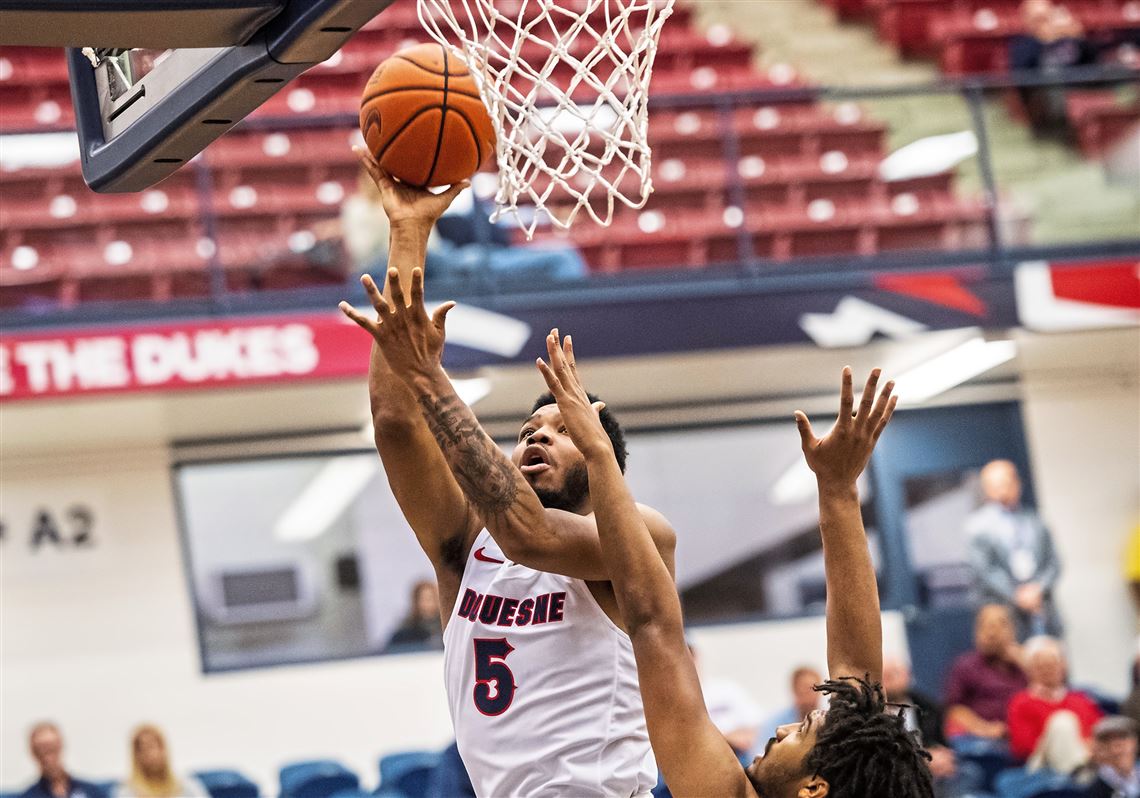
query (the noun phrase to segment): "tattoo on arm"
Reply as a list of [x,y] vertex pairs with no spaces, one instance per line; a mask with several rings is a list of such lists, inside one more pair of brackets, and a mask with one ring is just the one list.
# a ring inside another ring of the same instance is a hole
[[464,493],[485,519],[500,518],[515,503],[522,477],[498,447],[482,429],[468,407],[456,396],[437,397],[424,393],[418,396],[419,405],[429,429],[443,452],[456,479]]

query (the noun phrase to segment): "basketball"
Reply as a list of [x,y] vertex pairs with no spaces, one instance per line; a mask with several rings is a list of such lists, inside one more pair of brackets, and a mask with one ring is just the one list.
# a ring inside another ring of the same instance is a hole
[[360,125],[367,147],[383,169],[404,183],[419,187],[447,186],[470,178],[494,152],[496,137],[491,119],[481,99],[476,82],[464,63],[451,51],[440,44],[422,44],[399,51],[384,61],[375,69],[364,90],[360,112]]

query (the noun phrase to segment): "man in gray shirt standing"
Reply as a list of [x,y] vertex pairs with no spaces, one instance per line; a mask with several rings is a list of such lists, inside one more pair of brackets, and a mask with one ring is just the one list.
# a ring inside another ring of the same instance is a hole
[[968,517],[965,528],[975,577],[975,591],[980,602],[1006,604],[1013,610],[1020,637],[1044,634],[1059,637],[1063,629],[1053,601],[1053,589],[1060,571],[1060,564],[1049,532],[1034,510],[1021,506],[1021,485],[1016,466],[1008,460],[994,460],[983,467],[980,477],[985,503]]

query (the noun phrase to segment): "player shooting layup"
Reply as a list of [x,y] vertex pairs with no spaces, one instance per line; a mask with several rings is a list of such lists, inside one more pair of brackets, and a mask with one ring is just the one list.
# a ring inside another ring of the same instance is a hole
[[[383,295],[369,276],[362,279],[377,315],[373,320],[342,302],[342,311],[374,337],[369,379],[376,443],[394,495],[437,573],[444,627],[445,679],[458,746],[477,793],[488,798],[512,796],[647,796],[656,782],[631,643],[613,591],[610,561],[603,556],[583,457],[568,434],[552,396],[541,397],[522,426],[510,460],[480,427],[472,411],[458,398],[440,364],[448,303],[429,319],[423,305],[423,267],[428,233],[461,187],[436,195],[395,183],[363,154],[361,158],[378,184],[391,225],[388,280]],[[634,510],[649,533],[648,544],[667,579],[671,579],[676,536],[657,512],[639,505]],[[624,466],[624,441],[618,423],[607,413],[601,417],[611,448]]]
[[818,481],[827,592],[827,654],[830,680],[816,688],[830,694],[830,710],[813,712],[803,723],[781,727],[764,752],[746,770],[708,717],[696,672],[684,639],[680,603],[671,576],[661,564],[650,535],[633,502],[597,413],[579,380],[570,337],[562,345],[555,330],[547,339],[550,364],[538,360],[539,368],[557,401],[564,425],[585,458],[603,554],[612,567],[614,591],[633,643],[651,742],[672,795],[763,798],[927,798],[933,795],[927,755],[906,731],[899,713],[887,713],[881,687],[882,649],[880,612],[875,575],[866,542],[856,483],[895,407],[892,382],[875,399],[879,370],[872,371],[855,414],[851,370],[844,368],[839,413],[833,429],[821,439],[815,437],[806,415],[796,412],[804,454]]

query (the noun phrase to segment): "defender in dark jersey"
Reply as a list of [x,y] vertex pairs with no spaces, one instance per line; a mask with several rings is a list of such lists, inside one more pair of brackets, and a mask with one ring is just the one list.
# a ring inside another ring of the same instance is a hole
[[805,414],[796,412],[804,455],[817,476],[827,589],[827,652],[830,679],[815,689],[830,694],[830,710],[813,712],[803,723],[781,727],[762,756],[745,769],[708,717],[694,664],[686,648],[679,597],[630,495],[598,416],[601,403],[591,403],[577,373],[570,336],[562,344],[554,330],[547,340],[550,363],[537,363],[558,403],[564,425],[585,457],[603,553],[611,564],[612,583],[633,644],[648,729],[658,763],[674,796],[735,796],[749,798],[928,798],[932,793],[929,758],[904,727],[902,716],[887,710],[881,685],[882,635],[877,585],[862,522],[856,483],[894,409],[893,384],[888,382],[876,399],[879,370],[873,370],[856,410],[849,367],[843,370],[839,415],[830,433],[817,439]]

